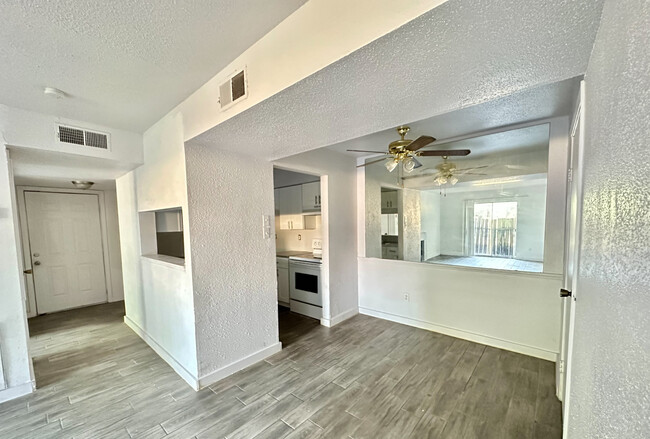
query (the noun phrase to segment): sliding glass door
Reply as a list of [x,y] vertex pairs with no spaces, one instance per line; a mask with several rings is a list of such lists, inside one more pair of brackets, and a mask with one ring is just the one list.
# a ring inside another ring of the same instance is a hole
[[515,258],[516,233],[517,221],[517,202],[476,202],[474,205],[474,228],[473,233],[474,241],[473,246],[475,255],[482,256]]

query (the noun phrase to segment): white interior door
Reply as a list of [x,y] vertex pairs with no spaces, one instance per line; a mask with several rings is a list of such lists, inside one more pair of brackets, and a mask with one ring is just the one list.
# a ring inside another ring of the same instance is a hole
[[567,209],[567,216],[565,254],[565,264],[563,284],[564,290],[571,293],[570,297],[565,297],[562,302],[562,327],[560,353],[560,360],[558,364],[558,396],[563,402],[564,419],[567,419],[567,411],[570,388],[570,371],[576,304],[578,291],[576,291],[576,279],[579,256],[580,231],[582,200],[582,168],[584,144],[584,80],[580,89],[580,100],[577,113],[572,127],[570,149],[570,164]]
[[78,194],[35,192],[25,192],[26,209],[32,268],[34,279],[37,313],[43,314],[107,301],[107,293],[104,267],[98,196],[94,194]]

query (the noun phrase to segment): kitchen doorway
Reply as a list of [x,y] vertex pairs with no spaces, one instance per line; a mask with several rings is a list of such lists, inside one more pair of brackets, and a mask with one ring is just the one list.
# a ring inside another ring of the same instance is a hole
[[[320,320],[323,316],[322,251],[321,180],[320,176],[292,171],[274,167],[275,233],[278,306],[288,308],[293,313]],[[288,314],[280,312],[280,318]]]

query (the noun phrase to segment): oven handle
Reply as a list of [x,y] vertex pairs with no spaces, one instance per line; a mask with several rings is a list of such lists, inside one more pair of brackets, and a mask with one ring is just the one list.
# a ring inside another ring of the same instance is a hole
[[316,269],[320,269],[321,265],[322,264],[316,263],[306,262],[304,261],[290,260],[290,265],[304,267],[312,268]]

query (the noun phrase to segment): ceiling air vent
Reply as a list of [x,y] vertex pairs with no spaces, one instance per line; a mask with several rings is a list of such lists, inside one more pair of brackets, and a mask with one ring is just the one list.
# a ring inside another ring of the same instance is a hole
[[85,146],[102,149],[109,149],[109,139],[108,134],[104,133],[90,131],[73,127],[61,125],[57,125],[57,134],[59,142],[63,143],[80,145]]
[[219,86],[219,100],[222,111],[223,110],[229,107],[238,101],[247,97],[247,85],[246,70],[245,69],[235,73]]

